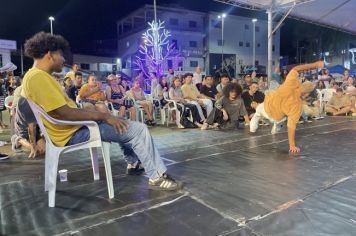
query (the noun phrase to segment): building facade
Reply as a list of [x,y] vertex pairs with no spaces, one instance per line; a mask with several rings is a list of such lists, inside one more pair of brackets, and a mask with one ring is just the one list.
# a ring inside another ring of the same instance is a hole
[[[242,73],[248,68],[252,66],[252,56],[253,44],[252,40],[253,24],[251,18],[229,15],[224,20],[224,41],[222,41],[222,27],[221,20],[218,19],[218,14],[213,12],[207,13],[178,8],[168,7],[157,7],[157,19],[165,22],[165,28],[171,32],[170,42],[174,44],[181,57],[178,61],[172,58],[168,58],[165,70],[169,68],[182,71],[193,71],[198,66],[202,67],[203,71],[208,74],[213,74],[222,66],[222,52],[223,50],[224,69],[233,75]],[[149,5],[145,6],[131,13],[117,22],[118,42],[118,55],[122,62],[122,66],[126,73],[130,74],[130,70],[135,70],[134,60],[142,43],[142,34],[147,30],[148,26],[147,22],[151,22],[154,19],[153,6]],[[265,73],[265,69],[267,65],[267,22],[260,20],[255,23],[256,39],[255,49],[256,49],[255,57],[260,73]],[[274,35],[273,58],[274,64],[278,63],[280,46],[279,48],[280,36],[278,30]]]
[[11,62],[11,51],[16,50],[17,48],[17,46],[16,41],[10,40],[8,40],[0,39],[0,67],[1,67],[5,65],[10,62]]

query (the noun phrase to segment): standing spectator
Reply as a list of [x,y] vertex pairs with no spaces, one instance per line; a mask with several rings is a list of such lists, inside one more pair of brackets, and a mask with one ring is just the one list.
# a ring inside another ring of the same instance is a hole
[[150,72],[150,78],[151,82],[150,87],[151,85],[151,91],[152,97],[157,97],[157,86],[159,82],[157,76],[156,72]]
[[170,69],[169,67],[168,72],[167,78],[169,87],[171,87],[173,83],[174,77],[174,71],[171,67]]
[[203,77],[201,67],[198,66],[193,74],[193,80],[192,78],[193,84],[198,88],[199,92],[202,85]]
[[272,74],[272,79],[278,83],[279,84],[281,84],[281,75],[279,66],[277,66]]
[[108,110],[106,106],[103,101],[105,101],[105,97],[102,91],[102,83],[99,81],[97,81],[97,77],[93,74],[92,74],[88,76],[88,83],[83,85],[80,90],[80,101],[83,105],[84,108],[95,109],[98,111],[108,113]]
[[214,85],[214,80],[212,76],[211,75],[207,75],[205,78],[205,83],[206,84],[202,85],[200,92],[203,97],[211,100],[214,101],[218,98],[217,97],[218,92],[215,86]]
[[3,122],[2,116],[2,112],[6,110],[5,104],[6,92],[3,86],[5,83],[5,73],[1,73],[0,71],[0,133],[2,132],[5,127],[5,126]]
[[349,96],[345,94],[342,88],[337,88],[335,94],[326,105],[326,111],[328,115],[334,116],[345,115],[349,112],[351,111],[351,101]]
[[329,74],[329,71],[325,68],[321,70],[321,74],[318,76],[318,80],[321,81],[323,81],[325,85],[325,87],[329,87],[329,85],[331,78]]
[[288,72],[285,68],[281,74],[281,84],[285,82],[286,78],[287,78]]
[[71,72],[70,70],[64,77],[66,78],[67,77],[72,78],[70,79],[74,81],[75,79],[75,73],[78,72],[79,67],[78,64],[74,63],[73,63],[71,68]]
[[134,105],[125,104],[125,92],[126,92],[120,84],[119,86],[119,78],[116,76],[112,74],[108,76],[106,90],[106,95],[107,101],[111,102],[114,106],[109,109],[114,109],[119,111],[119,116],[124,117],[127,109],[130,113],[130,118],[132,121],[136,120],[136,108],[132,106]]
[[263,103],[265,95],[262,92],[258,91],[258,83],[253,81],[249,87],[249,90],[244,92],[242,95],[242,98],[249,117],[251,119],[253,116],[255,114],[257,105]]
[[226,86],[224,90],[224,96],[216,101],[214,110],[210,114],[200,129],[205,130],[209,128],[209,126],[220,127],[225,129],[229,129],[238,128],[239,124],[239,120],[240,116],[243,116],[245,120],[245,124],[248,125],[249,123],[249,119],[248,114],[245,108],[243,100],[241,98],[242,88],[237,84],[231,83]]

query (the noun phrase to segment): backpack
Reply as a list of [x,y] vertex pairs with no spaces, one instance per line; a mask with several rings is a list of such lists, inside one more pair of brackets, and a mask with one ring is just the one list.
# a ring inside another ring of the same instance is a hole
[[197,128],[198,126],[192,122],[186,117],[189,117],[190,116],[190,112],[191,112],[189,108],[185,106],[184,106],[182,110],[180,120],[180,124],[185,128]]

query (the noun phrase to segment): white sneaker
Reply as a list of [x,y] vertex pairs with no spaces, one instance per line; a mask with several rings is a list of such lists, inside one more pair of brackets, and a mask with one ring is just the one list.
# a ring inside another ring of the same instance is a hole
[[220,124],[219,123],[215,123],[211,126],[214,128],[219,128]]
[[197,126],[199,127],[197,128],[202,128],[203,125],[198,122],[193,123]]
[[272,128],[271,133],[271,134],[275,134],[278,133],[281,129],[283,125],[279,125],[276,123],[275,122]]
[[201,124],[201,128],[200,126],[201,130],[207,130],[209,126],[209,124],[204,122],[202,126]]

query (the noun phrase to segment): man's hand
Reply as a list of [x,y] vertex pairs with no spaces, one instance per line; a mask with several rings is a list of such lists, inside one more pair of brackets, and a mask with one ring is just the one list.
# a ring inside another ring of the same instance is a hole
[[32,144],[31,147],[30,153],[28,157],[29,159],[33,159],[38,156],[41,152],[40,153],[40,149],[37,144]]
[[299,153],[300,152],[300,148],[295,146],[290,146],[289,151],[291,153]]
[[105,121],[105,122],[114,127],[117,132],[121,134],[126,133],[128,128],[128,124],[123,120],[119,118],[113,116],[109,116]]
[[223,120],[226,121],[227,121],[229,117],[227,112],[225,110],[221,111],[223,112]]

